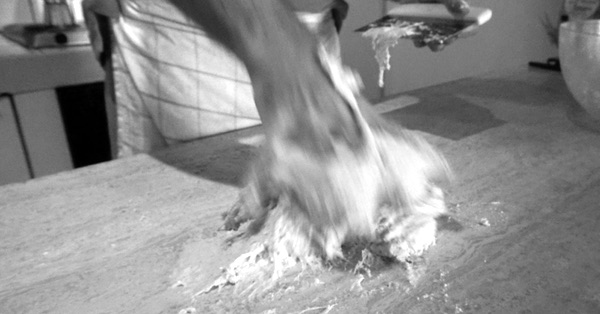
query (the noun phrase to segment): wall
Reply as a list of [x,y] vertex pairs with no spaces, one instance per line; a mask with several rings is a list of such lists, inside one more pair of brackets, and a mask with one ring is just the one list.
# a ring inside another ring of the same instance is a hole
[[[0,25],[3,25],[15,23],[30,23],[34,22],[39,23],[43,22],[43,0],[0,0]],[[81,9],[81,4],[82,0],[66,0],[71,3],[74,10],[73,14],[76,21],[83,21],[83,17]]]
[[30,9],[29,1],[19,0],[0,0],[0,25],[4,25],[19,22],[28,23],[33,21],[33,13]]
[[459,40],[442,51],[437,53],[415,48],[410,41],[403,40],[391,50],[391,62],[392,70],[386,73],[386,85],[382,93],[377,86],[377,67],[370,41],[351,31],[379,17],[382,5],[378,0],[347,0],[351,7],[351,13],[341,36],[344,62],[357,69],[362,75],[367,87],[366,94],[370,99],[375,100],[381,95],[388,96],[423,87],[437,84],[486,72],[521,66],[526,67],[528,61],[544,61],[548,58],[558,56],[557,49],[550,44],[542,21],[547,17],[557,20],[563,0],[469,0],[470,6],[487,7],[493,10],[492,20],[484,25],[475,36]]

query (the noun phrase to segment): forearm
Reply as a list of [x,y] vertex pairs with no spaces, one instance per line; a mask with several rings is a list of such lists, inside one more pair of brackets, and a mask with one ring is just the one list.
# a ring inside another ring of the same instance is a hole
[[292,138],[302,146],[313,148],[328,144],[326,138],[336,134],[352,141],[357,140],[358,133],[352,113],[335,90],[319,62],[317,54],[318,49],[317,40],[298,20],[293,12],[278,0],[170,0],[181,10],[205,29],[208,34],[220,42],[236,54],[246,66],[253,84],[255,101],[268,135]]
[[278,0],[170,0],[185,14],[197,23],[212,37],[232,51],[249,67],[249,72],[261,71],[269,64],[276,64],[293,58],[308,59],[316,50],[316,40],[299,22],[293,12]]

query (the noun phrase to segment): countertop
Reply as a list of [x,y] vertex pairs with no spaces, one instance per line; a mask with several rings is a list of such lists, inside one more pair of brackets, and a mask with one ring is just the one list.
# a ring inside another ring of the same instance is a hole
[[91,46],[79,46],[39,49],[27,49],[12,41],[0,35],[0,93],[23,93],[54,88],[64,86],[104,81],[104,74],[92,51]]
[[380,106],[389,107],[386,117],[422,134],[446,155],[457,177],[447,191],[449,216],[442,222],[436,245],[427,251],[416,269],[398,263],[364,276],[338,269],[324,270],[310,286],[291,285],[278,295],[245,301],[232,287],[193,297],[221,274],[219,270],[248,248],[244,240],[228,247],[223,243],[230,234],[217,230],[221,224],[221,214],[235,201],[244,167],[254,153],[261,128],[253,128],[178,146],[151,155],[143,154],[0,188],[0,313],[202,313],[221,312],[306,313],[369,313],[600,313],[600,135],[578,127],[568,117],[575,104],[558,72],[524,69],[469,78],[408,93],[417,103],[393,109],[398,97],[388,100]]

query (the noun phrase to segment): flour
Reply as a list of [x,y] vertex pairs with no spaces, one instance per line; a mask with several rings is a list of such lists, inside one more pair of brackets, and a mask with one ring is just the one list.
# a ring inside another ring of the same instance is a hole
[[323,70],[328,74],[335,89],[352,112],[361,142],[359,146],[354,146],[342,137],[332,133],[318,139],[326,142],[331,151],[319,156],[299,143],[277,134],[267,139],[261,147],[261,153],[250,171],[247,188],[241,194],[237,205],[226,215],[227,229],[237,229],[240,224],[250,219],[250,223],[245,225],[247,234],[265,233],[268,238],[232,263],[218,280],[203,292],[232,284],[253,295],[255,291],[263,291],[283,277],[291,268],[317,268],[330,261],[345,259],[342,246],[350,242],[387,244],[387,249],[372,252],[402,262],[414,255],[420,255],[436,241],[436,218],[446,212],[443,193],[437,185],[450,177],[446,160],[419,135],[399,127],[388,125],[371,111],[370,107],[361,106],[354,76],[320,50]]

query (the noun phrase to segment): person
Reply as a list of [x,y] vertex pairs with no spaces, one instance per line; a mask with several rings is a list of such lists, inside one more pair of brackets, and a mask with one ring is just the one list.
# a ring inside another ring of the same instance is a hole
[[417,134],[385,121],[352,84],[353,80],[341,63],[332,59],[314,35],[296,19],[289,5],[277,0],[171,0],[175,5],[236,56],[245,65],[253,87],[255,103],[263,125],[265,139],[248,169],[244,187],[240,191],[238,200],[224,215],[224,229],[236,230],[243,222],[250,221],[241,232],[248,236],[259,233],[268,235],[265,244],[268,260],[273,262],[273,278],[278,278],[285,269],[287,261],[305,261],[315,256],[331,260],[344,256],[342,246],[350,239],[364,243],[380,243],[397,245],[399,253],[390,253],[402,262],[410,255],[419,255],[435,242],[437,218],[446,211],[443,191],[439,185],[451,178],[448,164],[442,155]]
[[[112,151],[115,158],[156,150],[174,144],[265,123],[270,114],[253,101],[264,97],[255,93],[261,88],[252,85],[246,69],[247,63],[241,62],[231,47],[223,47],[221,42],[215,41],[215,33],[209,34],[215,24],[212,16],[198,19],[196,12],[181,10],[186,1],[134,0],[84,0],[82,4],[94,52],[106,72],[105,95]],[[342,0],[278,0],[285,9],[294,12],[295,17],[312,33],[331,56],[341,61],[338,33],[348,12],[348,4]],[[468,9],[463,0],[395,0],[400,3],[443,1],[451,12],[461,13]],[[260,79],[254,78],[256,85],[260,85]],[[203,9],[211,6],[202,4]]]
[[[108,117],[111,148],[114,157],[130,156],[137,153],[153,151],[169,145],[257,125],[261,122],[252,94],[252,87],[244,66],[233,54],[212,39],[192,21],[168,2],[156,0],[84,0],[82,5],[94,52],[106,72],[105,89],[106,109]],[[340,58],[340,48],[337,33],[349,7],[344,0],[324,1],[296,1],[286,0],[294,9],[299,20],[318,37],[333,57]]]

